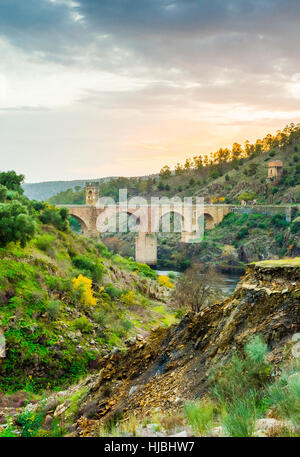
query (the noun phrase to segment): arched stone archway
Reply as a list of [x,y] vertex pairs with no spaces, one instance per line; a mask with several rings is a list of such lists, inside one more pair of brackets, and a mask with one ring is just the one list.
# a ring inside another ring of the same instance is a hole
[[215,225],[215,221],[212,215],[208,213],[205,212],[204,215],[204,229],[207,230],[211,230]]
[[72,213],[71,211],[69,214],[70,217],[72,217],[80,224],[83,234],[87,234],[88,230],[88,228],[86,222],[81,218],[77,215]]
[[97,228],[99,233],[110,232],[126,232],[128,229],[132,231],[133,227],[138,227],[140,223],[140,216],[133,211],[128,210],[124,210],[116,206],[117,207],[108,207],[98,215],[97,220]]

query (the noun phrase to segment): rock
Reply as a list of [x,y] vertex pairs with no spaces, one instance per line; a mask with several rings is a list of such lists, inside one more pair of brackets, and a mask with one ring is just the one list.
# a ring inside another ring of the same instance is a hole
[[147,431],[151,432],[152,433],[158,432],[161,427],[159,424],[155,423],[149,423],[151,424],[147,424],[146,427]]
[[54,417],[60,416],[67,410],[67,406],[66,403],[61,403],[63,404],[58,405],[56,409],[55,408]]
[[296,343],[296,342],[300,341],[300,333],[295,333],[292,337],[291,341]]
[[284,423],[283,422],[273,418],[265,418],[258,420],[256,423],[255,432],[255,436],[278,436],[280,433],[285,427]]
[[299,358],[300,356],[300,341],[298,342],[293,346],[292,351],[291,351],[294,358]]
[[225,436],[224,428],[221,426],[217,426],[219,427],[215,427],[210,431],[209,436],[214,437],[221,437]]
[[138,386],[132,386],[129,392],[129,396],[131,396],[138,388]]
[[45,417],[43,425],[46,430],[50,430],[52,428],[53,418],[51,415],[46,415],[46,417]]
[[168,437],[187,437],[189,436],[187,431],[185,430],[184,430],[180,432],[172,435],[168,435]]

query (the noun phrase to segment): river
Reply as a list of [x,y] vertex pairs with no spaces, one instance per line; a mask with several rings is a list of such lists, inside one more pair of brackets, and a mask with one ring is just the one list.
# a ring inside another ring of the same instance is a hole
[[[219,272],[218,276],[220,279],[220,284],[219,286],[222,291],[227,295],[231,295],[235,289],[237,284],[240,280],[241,275],[235,274],[220,274]],[[173,274],[176,276],[180,275],[181,273],[177,271],[172,271],[156,270],[159,276],[160,275],[164,275],[168,276],[169,273]]]

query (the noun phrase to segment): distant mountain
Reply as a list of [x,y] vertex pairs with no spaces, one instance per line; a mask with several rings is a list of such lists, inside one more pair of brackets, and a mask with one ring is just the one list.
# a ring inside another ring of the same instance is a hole
[[36,183],[27,183],[23,184],[24,193],[28,198],[40,201],[47,200],[51,197],[63,191],[70,189],[74,189],[78,186],[82,188],[84,187],[86,182],[99,182],[103,183],[113,178],[107,176],[106,178],[92,179],[77,180],[67,181],[52,181]]
[[[117,179],[117,177],[104,177],[106,178],[90,179],[75,180],[67,181],[51,181],[36,183],[23,183],[24,194],[30,199],[41,201],[45,201],[54,196],[60,193],[70,189],[74,190],[78,186],[82,188],[85,187],[86,182],[98,182],[102,184],[109,181],[113,179]],[[150,174],[152,175],[140,176],[137,178],[143,180],[150,178],[148,177],[154,178],[158,177],[158,174]]]

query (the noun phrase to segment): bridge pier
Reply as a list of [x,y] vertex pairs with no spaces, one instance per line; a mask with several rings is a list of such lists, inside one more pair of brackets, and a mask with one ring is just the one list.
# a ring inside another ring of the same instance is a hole
[[155,234],[149,233],[139,232],[136,237],[135,244],[135,253],[136,261],[140,263],[144,263],[150,265],[156,265],[157,261],[157,239]]
[[200,235],[199,233],[194,231],[192,232],[182,231],[181,234],[181,242],[184,243],[189,243],[194,241],[195,240],[199,239]]

